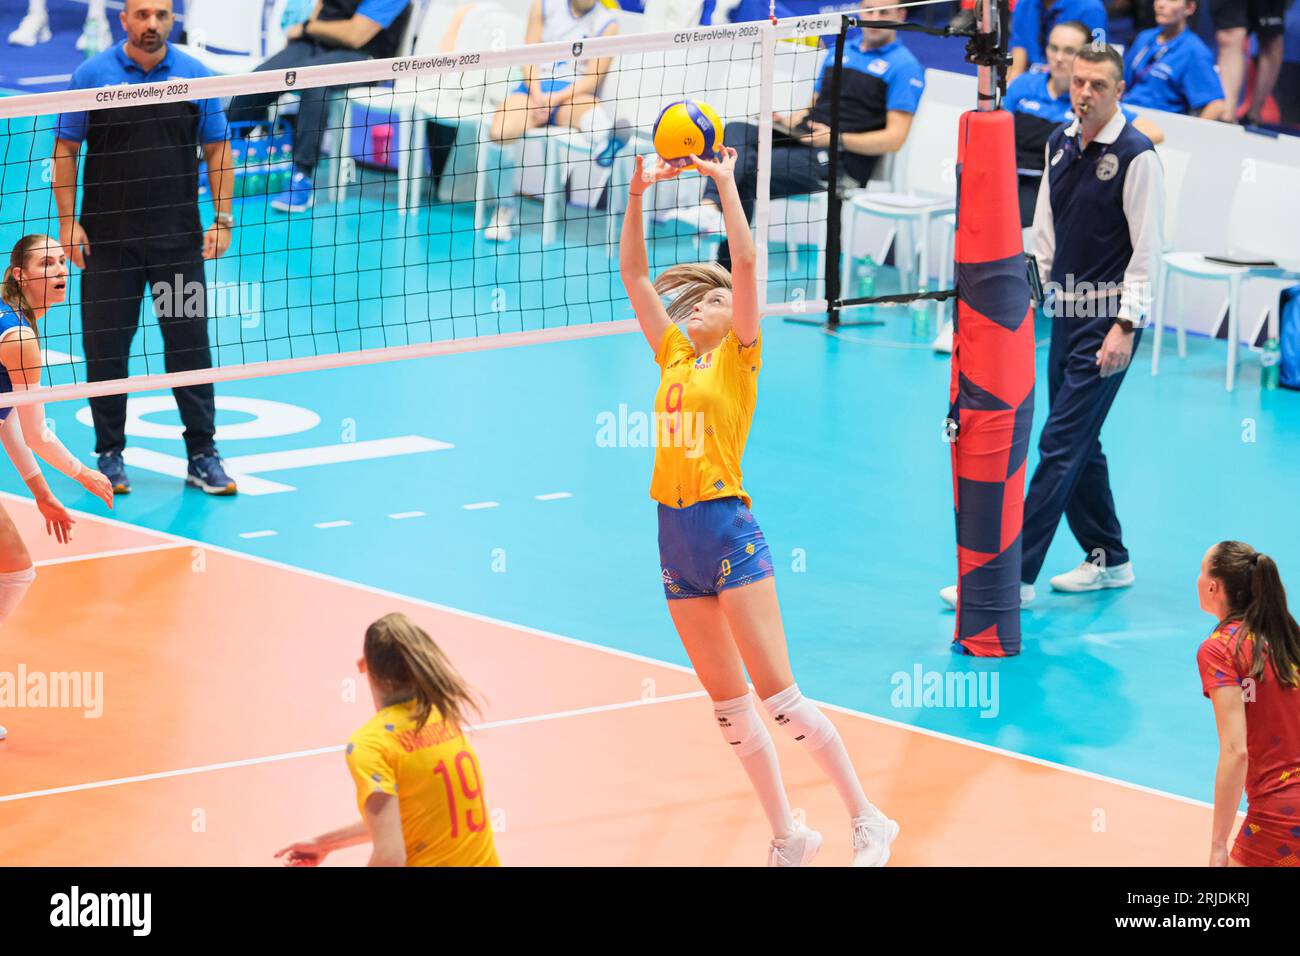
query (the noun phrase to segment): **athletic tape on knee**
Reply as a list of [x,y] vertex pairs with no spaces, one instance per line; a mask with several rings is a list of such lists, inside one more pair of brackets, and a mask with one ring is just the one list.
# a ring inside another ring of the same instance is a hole
[[832,723],[815,705],[803,697],[796,684],[763,701],[765,706],[774,719],[796,739],[810,749],[820,749],[836,737],[837,733]]
[[19,571],[0,573],[0,624],[7,620],[19,605],[37,574],[33,566]]
[[742,697],[724,701],[715,701],[714,708],[718,725],[725,739],[739,757],[745,757],[758,751],[770,743],[770,736],[763,723],[751,696],[747,694]]

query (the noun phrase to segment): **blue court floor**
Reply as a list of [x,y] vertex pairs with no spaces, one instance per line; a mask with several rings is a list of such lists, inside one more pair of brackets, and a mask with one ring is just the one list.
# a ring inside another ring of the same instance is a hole
[[[1236,392],[1222,390],[1224,344],[1193,338],[1185,362],[1168,353],[1158,379],[1149,375],[1150,341],[1144,341],[1103,434],[1116,498],[1138,579],[1132,590],[1080,596],[1052,594],[1045,579],[1083,558],[1064,525],[1051,550],[1037,603],[1023,615],[1025,650],[1018,659],[982,662],[950,653],[954,616],[941,607],[936,590],[955,579],[955,553],[949,447],[942,441],[950,369],[903,309],[891,309],[883,327],[846,329],[835,338],[813,328],[767,319],[758,409],[745,460],[745,481],[772,549],[797,680],[807,694],[837,704],[1189,797],[1211,801],[1216,745],[1211,709],[1200,693],[1193,655],[1212,622],[1196,608],[1195,581],[1201,554],[1214,541],[1235,536],[1271,553],[1300,594],[1300,545],[1291,498],[1300,469],[1300,394],[1260,391],[1257,361],[1247,352]],[[136,396],[131,429],[133,495],[117,500],[121,520],[666,661],[687,663],[665,609],[657,561],[655,506],[647,496],[653,454],[636,422],[652,410],[657,370],[641,336],[632,334],[219,384],[219,448],[233,468],[252,476],[235,499],[213,499],[181,486],[178,416],[166,392]],[[898,675],[987,670],[999,676],[996,713],[977,707],[919,707],[897,697]],[[583,244],[580,223],[566,247],[546,250],[581,280],[586,270],[602,318],[624,317],[627,305],[609,301],[610,263]],[[320,271],[332,252],[315,242],[259,263],[246,255],[240,269],[280,268],[307,277],[313,298],[349,279]],[[64,443],[92,461],[93,437],[84,401],[48,408]],[[349,251],[357,263],[401,265],[401,242],[377,234]],[[536,298],[540,287],[520,290],[546,326],[580,320],[581,299],[549,308]],[[72,507],[103,514],[102,506],[60,475],[50,475],[55,491]],[[490,291],[467,258],[453,281],[471,303]],[[448,210],[434,209],[406,231],[448,227]],[[507,271],[527,267],[512,245],[494,263]],[[66,309],[50,320],[51,335],[75,330]],[[0,489],[23,491],[12,468],[0,468]],[[1034,440],[1047,410],[1044,382],[1040,385]],[[538,281],[576,286],[542,265]],[[407,315],[383,310],[382,325],[402,327]],[[78,354],[77,336],[64,334],[62,349]],[[320,331],[321,314],[293,320]],[[131,602],[135,582],[121,581],[122,601]],[[266,238],[250,229],[240,241],[259,244]],[[468,238],[474,257],[495,254]],[[156,331],[136,341],[157,348]]]

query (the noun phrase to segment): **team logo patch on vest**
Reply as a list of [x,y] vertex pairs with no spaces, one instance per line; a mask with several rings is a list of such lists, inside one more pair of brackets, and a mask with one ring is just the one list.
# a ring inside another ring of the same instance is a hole
[[881,58],[877,58],[869,63],[866,70],[874,75],[881,76],[885,74],[889,68],[889,64],[888,60]]
[[1101,158],[1097,165],[1096,172],[1097,179],[1104,182],[1113,179],[1117,174],[1119,167],[1119,161],[1118,157],[1112,154],[1107,154]]

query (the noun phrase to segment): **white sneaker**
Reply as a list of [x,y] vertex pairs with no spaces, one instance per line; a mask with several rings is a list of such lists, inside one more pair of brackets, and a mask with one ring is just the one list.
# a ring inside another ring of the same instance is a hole
[[8,35],[8,44],[29,47],[48,42],[52,37],[47,15],[34,13],[25,16],[16,29]]
[[798,867],[808,865],[819,850],[822,842],[822,837],[820,833],[796,821],[791,836],[784,839],[773,839],[770,845],[768,867]]
[[97,48],[101,52],[109,48],[113,44],[112,32],[107,19],[103,18],[92,19],[88,17],[84,24],[82,33],[78,37],[75,46],[77,51],[84,52],[88,44],[88,37],[97,33]]
[[[958,588],[955,584],[941,589],[939,593],[941,598],[949,607],[956,608],[958,597]],[[1020,583],[1020,599],[1022,608],[1030,604],[1036,597],[1035,585]]]
[[1050,583],[1053,589],[1068,592],[1084,592],[1110,588],[1121,588],[1130,587],[1136,581],[1130,562],[1108,568],[1085,561],[1072,570],[1051,578]]
[[484,230],[484,237],[487,241],[496,242],[508,242],[512,237],[511,224],[513,220],[514,210],[505,204],[498,204],[489,223]]
[[853,841],[854,857],[851,865],[855,867],[884,867],[889,860],[892,844],[900,832],[899,824],[877,810],[873,815],[855,818],[853,822]]
[[953,350],[954,327],[951,321],[945,321],[932,345],[933,350],[938,353],[951,354]]

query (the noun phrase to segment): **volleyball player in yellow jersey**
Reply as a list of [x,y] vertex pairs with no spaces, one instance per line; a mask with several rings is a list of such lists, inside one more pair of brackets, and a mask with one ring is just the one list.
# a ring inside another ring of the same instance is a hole
[[469,710],[478,709],[474,695],[427,633],[399,612],[382,617],[367,629],[360,667],[367,675],[378,713],[349,738],[346,760],[357,788],[357,801],[364,821],[282,849],[275,856],[288,855],[288,865],[316,866],[333,850],[368,842],[373,844],[370,866],[499,866],[478,760],[462,729]]
[[[658,161],[648,170],[638,156],[620,246],[621,275],[631,303],[662,372],[655,403],[658,442],[650,494],[658,503],[662,576],[670,614],[699,679],[713,702],[717,723],[754,785],[773,831],[768,866],[805,866],[820,848],[821,834],[793,820],[772,741],[750,694],[745,672],[774,720],[800,742],[833,783],[850,813],[855,866],[884,866],[899,827],[867,800],[838,732],[826,716],[801,694],[793,678],[775,587],[771,557],[742,484],[741,461],[756,402],[762,348],[754,245],[734,179],[736,151],[726,147],[715,162],[693,157],[695,167],[717,185],[732,259],[732,273],[716,263],[674,266],[650,281],[643,233],[642,196],[648,185],[676,176],[681,170]],[[672,297],[666,310],[660,296]]]

